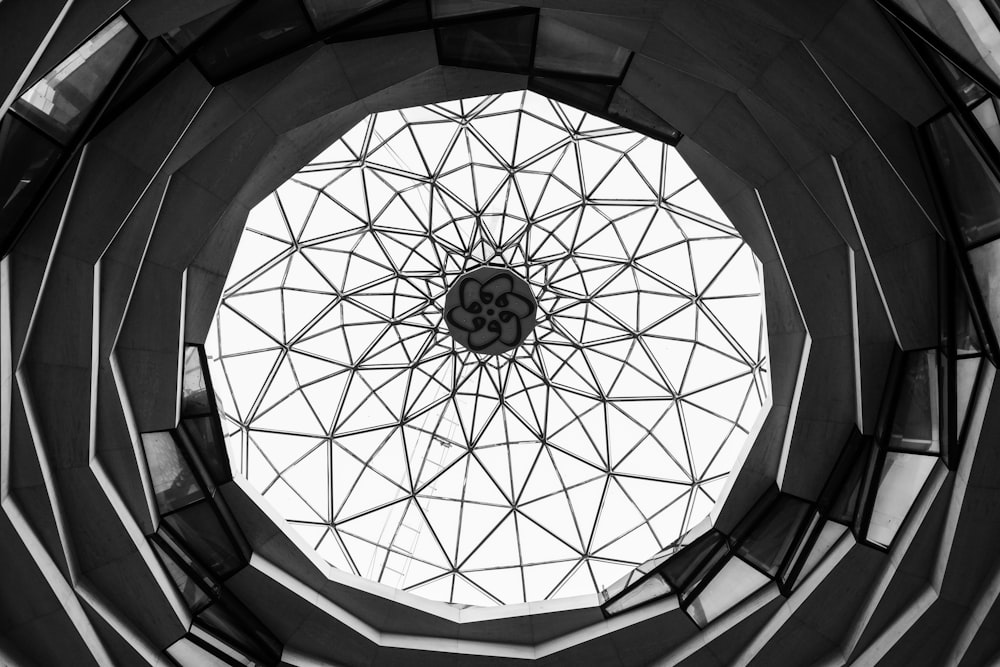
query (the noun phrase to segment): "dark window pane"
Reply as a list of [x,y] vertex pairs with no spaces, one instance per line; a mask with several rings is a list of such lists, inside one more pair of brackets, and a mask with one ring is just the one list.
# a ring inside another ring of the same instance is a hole
[[220,578],[224,578],[242,567],[245,563],[213,508],[207,500],[168,515],[163,519],[175,532],[186,548],[207,568]]
[[231,663],[220,658],[205,648],[198,642],[192,640],[190,636],[185,636],[165,649],[165,653],[179,665],[197,665],[201,667],[231,667]]
[[190,609],[195,613],[206,606],[210,601],[208,594],[201,588],[196,579],[177,562],[168,551],[164,549],[155,541],[151,541],[152,545],[181,594]]
[[115,93],[100,121],[102,125],[115,116],[136,99],[150,86],[161,78],[175,63],[175,57],[170,50],[166,47],[161,39],[155,39],[147,44],[135,64],[130,70],[127,76]]
[[791,588],[800,580],[805,558],[808,556],[822,529],[824,522],[819,510],[813,509],[808,514],[805,520],[808,525],[797,536],[797,540],[790,555],[786,560],[778,576],[779,581],[784,586]]
[[621,75],[629,57],[630,51],[582,30],[565,24],[549,16],[541,16],[539,21],[534,67],[548,72],[608,77],[616,79]]
[[152,540],[159,548],[187,571],[212,598],[219,597],[221,590],[221,586],[209,570],[204,567],[190,552],[184,544],[169,530],[158,530]]
[[971,397],[982,361],[982,357],[956,359],[956,408],[957,427],[960,433],[964,426],[968,414]]
[[711,553],[707,559],[701,563],[698,569],[679,594],[682,603],[686,604],[692,598],[699,594],[701,589],[709,582],[714,575],[715,570],[729,560],[733,559],[728,544],[723,544],[723,546]]
[[730,538],[733,543],[739,543],[745,540],[757,526],[758,522],[764,519],[772,510],[773,505],[780,495],[780,491],[776,485],[770,485],[758,498],[752,505],[744,516],[730,533]]
[[680,132],[651,110],[644,105],[620,87],[615,91],[608,108],[608,116],[623,126],[646,134],[656,139],[675,145],[680,139]]
[[[951,332],[946,330],[946,335],[951,335],[954,340],[954,353],[958,355],[981,354],[984,348],[980,337],[980,333],[967,292],[963,284],[956,280],[951,301],[953,305]],[[950,340],[945,339],[945,349],[948,349]]]
[[210,497],[215,495],[217,487],[215,479],[207,467],[203,456],[197,445],[191,438],[191,425],[184,423],[189,420],[182,420],[177,430],[173,432],[179,445],[186,456],[197,478],[202,484],[205,490],[205,494]]
[[929,453],[938,453],[940,449],[937,414],[939,405],[938,394],[937,362],[935,350],[906,352],[903,362],[903,371],[897,396],[893,424],[887,445],[890,450]]
[[340,0],[334,3],[327,0],[304,0],[304,4],[315,27],[318,31],[324,31],[337,25],[363,12],[383,4],[387,4],[393,0]]
[[996,0],[982,0],[982,5],[986,10],[994,24],[1000,29],[1000,1]]
[[204,370],[202,366],[201,357],[198,346],[186,346],[185,353],[182,386],[181,411],[182,416],[191,416],[208,414],[211,410],[211,402],[208,392],[207,384]]
[[670,558],[666,563],[663,569],[663,573],[670,584],[677,589],[685,589],[692,580],[697,579],[702,565],[711,562],[715,554],[727,552],[725,543],[726,537],[722,533],[713,530],[686,547]]
[[690,604],[687,611],[699,626],[703,627],[745,599],[770,581],[766,576],[740,559],[735,557],[729,559],[724,566],[711,580]]
[[427,28],[430,26],[426,0],[405,0],[401,2],[394,2],[381,5],[362,15],[348,20],[341,26],[335,29],[331,39],[355,39]]
[[609,614],[613,615],[632,608],[644,603],[670,594],[671,588],[663,577],[658,574],[654,574],[617,600],[608,605],[604,610]]
[[212,480],[217,484],[222,484],[232,478],[225,446],[217,416],[213,415],[199,417],[187,418],[182,420],[181,426],[200,458]]
[[299,3],[293,0],[260,0],[252,3],[217,32],[212,35],[197,49],[194,60],[212,83],[219,83],[239,74],[250,70],[283,54],[288,53],[313,41],[314,33],[311,24]]
[[638,582],[647,574],[657,569],[672,555],[678,551],[680,547],[672,545],[658,552],[654,557],[649,559],[624,576],[605,588],[602,592],[603,599],[608,600],[620,594],[627,588]]
[[929,51],[936,62],[945,82],[957,95],[962,103],[970,107],[987,95],[986,91],[975,81],[948,59],[944,57],[931,48]]
[[807,520],[810,507],[806,502],[783,493],[770,507],[767,513],[752,529],[739,546],[737,552],[741,557],[765,571],[771,576],[775,576],[791,546],[803,522]]
[[233,646],[236,642],[230,638],[221,638],[218,631],[207,627],[202,623],[195,622],[188,633],[192,641],[199,643],[202,647],[216,655],[225,658],[229,665],[255,667],[259,665],[268,664],[251,650]]
[[14,109],[61,141],[68,142],[84,122],[97,101],[121,66],[138,39],[137,32],[121,17],[117,17],[27,91],[14,103]]
[[441,64],[493,69],[516,72],[528,72],[536,14],[527,14],[520,16],[477,21],[459,25],[437,28],[437,34]]
[[646,574],[656,569],[667,560],[675,553],[680,550],[680,546],[670,546],[661,551],[656,555],[641,564],[631,573],[626,577],[630,583],[636,581]]
[[964,240],[968,244],[980,242],[996,237],[1000,232],[1000,186],[952,115],[946,115],[928,125],[932,146],[938,161],[942,178],[955,221]]
[[550,77],[536,77],[531,78],[530,87],[533,91],[538,92],[554,99],[574,106],[582,110],[603,115],[614,86],[609,84],[603,84],[566,80]]
[[492,12],[509,8],[495,2],[491,2],[484,0],[431,0],[431,7],[432,14],[435,19],[453,18],[463,16]]
[[859,499],[862,481],[868,460],[873,449],[870,442],[866,442],[864,447],[859,448],[850,459],[845,462],[849,467],[834,491],[827,510],[829,519],[840,523],[849,524],[853,522]]
[[968,256],[990,320],[989,325],[994,327],[994,332],[1000,331],[1000,241],[996,241],[968,250]]
[[810,546],[797,580],[801,581],[808,577],[845,535],[854,544],[854,538],[849,533],[847,527],[831,521],[826,521],[819,526],[819,534],[814,543]]
[[13,240],[28,210],[56,167],[63,149],[38,131],[12,114],[7,113],[0,122],[0,250],[5,250]]
[[141,437],[152,481],[154,494],[161,512],[166,513],[203,498],[204,494],[191,467],[184,457],[171,432],[144,433]]
[[275,664],[280,657],[281,645],[243,605],[231,597],[225,595],[220,601],[200,613],[197,620],[202,626],[231,646],[264,664]]
[[175,53],[180,53],[228,15],[240,3],[232,2],[209,13],[174,29],[163,35],[163,39]]
[[1000,147],[1000,117],[998,119],[996,99],[991,96],[985,99],[972,109],[973,114],[980,125],[995,147]]
[[869,526],[866,533],[868,540],[881,546],[888,547],[898,531],[916,498],[937,461],[938,457],[892,452],[888,452],[881,472]]

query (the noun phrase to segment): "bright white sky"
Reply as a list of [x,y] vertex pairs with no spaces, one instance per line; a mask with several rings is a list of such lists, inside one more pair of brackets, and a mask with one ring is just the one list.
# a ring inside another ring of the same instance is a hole
[[[363,121],[252,211],[236,256],[209,345],[216,386],[227,411],[232,463],[322,556],[339,568],[431,598],[458,603],[492,605],[594,593],[672,542],[711,511],[769,389],[756,260],[675,149],[532,93],[515,93],[379,114]],[[456,277],[485,263],[507,267],[529,282],[538,303],[538,324],[521,348],[497,357],[480,357],[455,344],[442,317],[443,298]]]

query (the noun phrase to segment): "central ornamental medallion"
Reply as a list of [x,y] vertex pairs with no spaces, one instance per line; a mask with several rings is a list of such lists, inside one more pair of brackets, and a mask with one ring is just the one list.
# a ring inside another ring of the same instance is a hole
[[514,349],[524,341],[534,327],[536,309],[533,295],[528,285],[520,278],[508,270],[495,267],[482,267],[459,277],[452,285],[445,301],[445,318],[451,335],[465,348],[480,354],[497,355]]

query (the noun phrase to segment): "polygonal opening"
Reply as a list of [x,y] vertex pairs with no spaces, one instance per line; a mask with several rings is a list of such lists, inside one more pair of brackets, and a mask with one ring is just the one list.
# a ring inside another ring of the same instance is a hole
[[[439,601],[493,605],[595,593],[671,543],[706,516],[720,495],[769,391],[758,265],[751,251],[673,147],[531,92],[515,92],[371,115],[356,126],[251,211],[207,345],[226,415],[231,462],[323,557],[338,568]],[[475,351],[452,336],[446,316],[449,290],[463,277],[478,271],[511,275],[531,292],[534,326],[506,349]]]

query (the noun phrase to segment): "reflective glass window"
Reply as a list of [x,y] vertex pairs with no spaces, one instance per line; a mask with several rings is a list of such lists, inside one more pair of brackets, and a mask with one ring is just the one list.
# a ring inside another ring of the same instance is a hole
[[171,432],[162,432],[144,433],[141,437],[152,481],[154,494],[160,511],[165,513],[187,505],[204,497],[203,491],[190,465],[183,455]]
[[68,142],[81,127],[96,103],[124,62],[138,39],[138,33],[121,17],[117,17],[87,41],[71,55],[23,94],[13,107],[19,113],[41,127],[61,142]]
[[968,256],[992,325],[995,331],[1000,331],[1000,241],[996,241],[968,250]]
[[765,571],[771,576],[776,575],[796,536],[803,521],[807,520],[807,514],[810,508],[809,503],[784,493],[772,504],[764,517],[753,527],[737,549],[737,554]]
[[217,655],[224,656],[229,664],[242,665],[249,667],[256,667],[260,663],[251,656],[252,652],[235,648],[206,628],[196,623],[191,628],[190,637]]
[[163,39],[175,53],[180,53],[222,20],[240,3],[231,1],[230,3],[176,28],[163,35]]
[[476,21],[459,25],[442,27],[437,29],[440,60],[442,64],[486,68],[517,72],[527,72],[530,61],[536,15],[528,14],[519,16]]
[[361,13],[378,6],[391,4],[392,0],[338,0],[338,2],[331,2],[327,0],[304,0],[305,6],[316,29],[323,32]]
[[938,459],[935,457],[895,452],[888,452],[881,473],[870,522],[867,532],[867,539],[876,544],[888,547],[898,531],[911,507]]
[[737,557],[729,558],[725,565],[711,580],[689,605],[687,611],[699,626],[703,627],[745,599],[770,581],[764,574]]
[[212,481],[218,484],[224,483],[232,477],[228,463],[228,459],[222,434],[218,416],[212,415],[182,419],[181,428],[193,446]]
[[791,553],[785,562],[779,574],[779,582],[787,588],[792,588],[801,577],[804,561],[818,538],[818,534],[823,528],[824,521],[822,515],[817,509],[813,509],[808,514],[805,520],[808,524],[799,533]]
[[[830,491],[829,498],[824,497],[822,504],[830,520],[850,524],[854,519],[855,513],[861,490],[861,484],[868,461],[873,449],[869,441],[854,448],[849,457],[842,462],[846,471],[829,489],[825,489],[824,496]],[[838,462],[838,468],[842,463]]]
[[622,597],[608,605],[604,610],[609,614],[615,614],[632,608],[649,601],[668,595],[671,591],[670,586],[661,575],[655,574],[641,583]]
[[530,89],[582,109],[603,113],[614,90],[615,85],[565,80],[552,77],[535,76],[531,78]]
[[848,531],[847,527],[832,521],[828,521],[823,524],[818,537],[808,553],[806,560],[799,574],[798,581],[805,579],[823,560],[826,556],[837,543]]
[[178,539],[176,535],[169,530],[161,530],[151,539],[155,544],[188,572],[192,577],[196,579],[202,589],[208,593],[210,597],[214,598],[218,597],[221,591],[221,586],[210,571],[203,566],[190,552],[186,545]]
[[210,81],[217,83],[247,71],[282,54],[290,52],[312,41],[314,33],[311,23],[299,3],[282,0],[259,0],[250,4],[223,27],[212,35],[197,49],[194,59]]
[[150,542],[158,556],[191,610],[196,612],[206,606],[210,601],[208,594],[202,588],[197,581],[179,562],[174,559],[170,553],[154,541]]
[[587,32],[566,24],[549,16],[542,15],[539,20],[534,67],[548,72],[564,74],[599,76],[617,79],[621,74],[628,60],[630,51]]
[[431,8],[432,16],[436,19],[453,18],[498,11],[506,8],[505,6],[497,3],[484,0],[431,0]]
[[243,559],[210,503],[205,501],[184,508],[166,516],[163,520],[169,525],[197,559],[219,577],[224,578],[244,565]]
[[734,544],[741,543],[767,514],[773,509],[773,505],[780,495],[780,491],[776,485],[770,485],[751,505],[737,525],[729,534],[730,542]]
[[929,453],[936,453],[940,451],[940,442],[938,428],[938,412],[939,406],[936,350],[924,350],[909,352],[905,354],[903,373],[898,391],[893,424],[887,445],[891,450]]
[[231,663],[217,656],[198,643],[185,636],[164,650],[178,665],[197,665],[205,667],[232,667]]
[[158,38],[147,43],[135,63],[129,70],[127,75],[115,92],[106,110],[103,114],[100,122],[101,126],[108,123],[158,81],[174,66],[177,61],[176,56],[168,49],[163,40]]
[[940,65],[939,70],[947,83],[957,95],[960,101],[967,106],[971,106],[988,95],[984,88],[952,62],[935,51],[929,51]]
[[606,587],[602,593],[604,601],[610,599],[621,593],[628,587],[638,582],[647,574],[655,570],[668,559],[674,553],[680,548],[672,546],[663,550],[654,557],[642,563],[633,570],[610,585]]
[[211,402],[209,397],[205,375],[198,346],[186,346],[184,354],[184,363],[182,385],[181,416],[191,416],[207,414],[211,411]]
[[667,561],[663,571],[668,581],[678,589],[686,588],[691,581],[697,578],[703,565],[714,561],[713,556],[727,551],[725,535],[717,531],[712,531],[679,552]]
[[334,39],[352,39],[421,29],[429,26],[429,18],[426,0],[405,0],[401,2],[391,2],[376,6],[371,10],[357,17],[348,20],[334,31]]
[[[982,5],[986,10],[990,17],[994,25],[994,29],[1000,28],[1000,1],[996,0],[982,0]],[[980,28],[981,31],[989,31],[989,28]]]
[[973,108],[973,114],[976,119],[987,135],[995,146],[1000,147],[1000,117],[998,119],[996,99],[991,96],[985,99]]
[[63,149],[42,133],[12,114],[6,114],[0,122],[0,250],[4,250],[17,233],[21,222],[57,165]]
[[[198,616],[197,623],[216,637],[222,639],[231,647],[261,662],[268,664],[276,663],[281,654],[281,646],[268,630],[261,625],[248,609],[233,597],[224,594],[221,600],[201,612]],[[212,644],[221,649],[218,644]]]
[[712,554],[724,548],[726,536],[714,530],[677,552],[664,566],[663,571],[670,583],[677,588],[682,588],[698,571],[699,566],[704,562],[710,559]]
[[996,237],[1000,232],[1000,185],[988,169],[980,156],[953,116],[945,115],[928,125],[933,146],[940,167],[940,171],[955,221],[966,244],[982,242]]
[[965,423],[971,398],[982,361],[982,357],[956,359],[956,380],[957,426],[960,433]]
[[954,355],[981,354],[983,350],[979,329],[965,287],[956,283],[952,300],[953,308],[951,328],[946,334],[951,339],[946,339],[946,343],[953,341],[954,347]]

